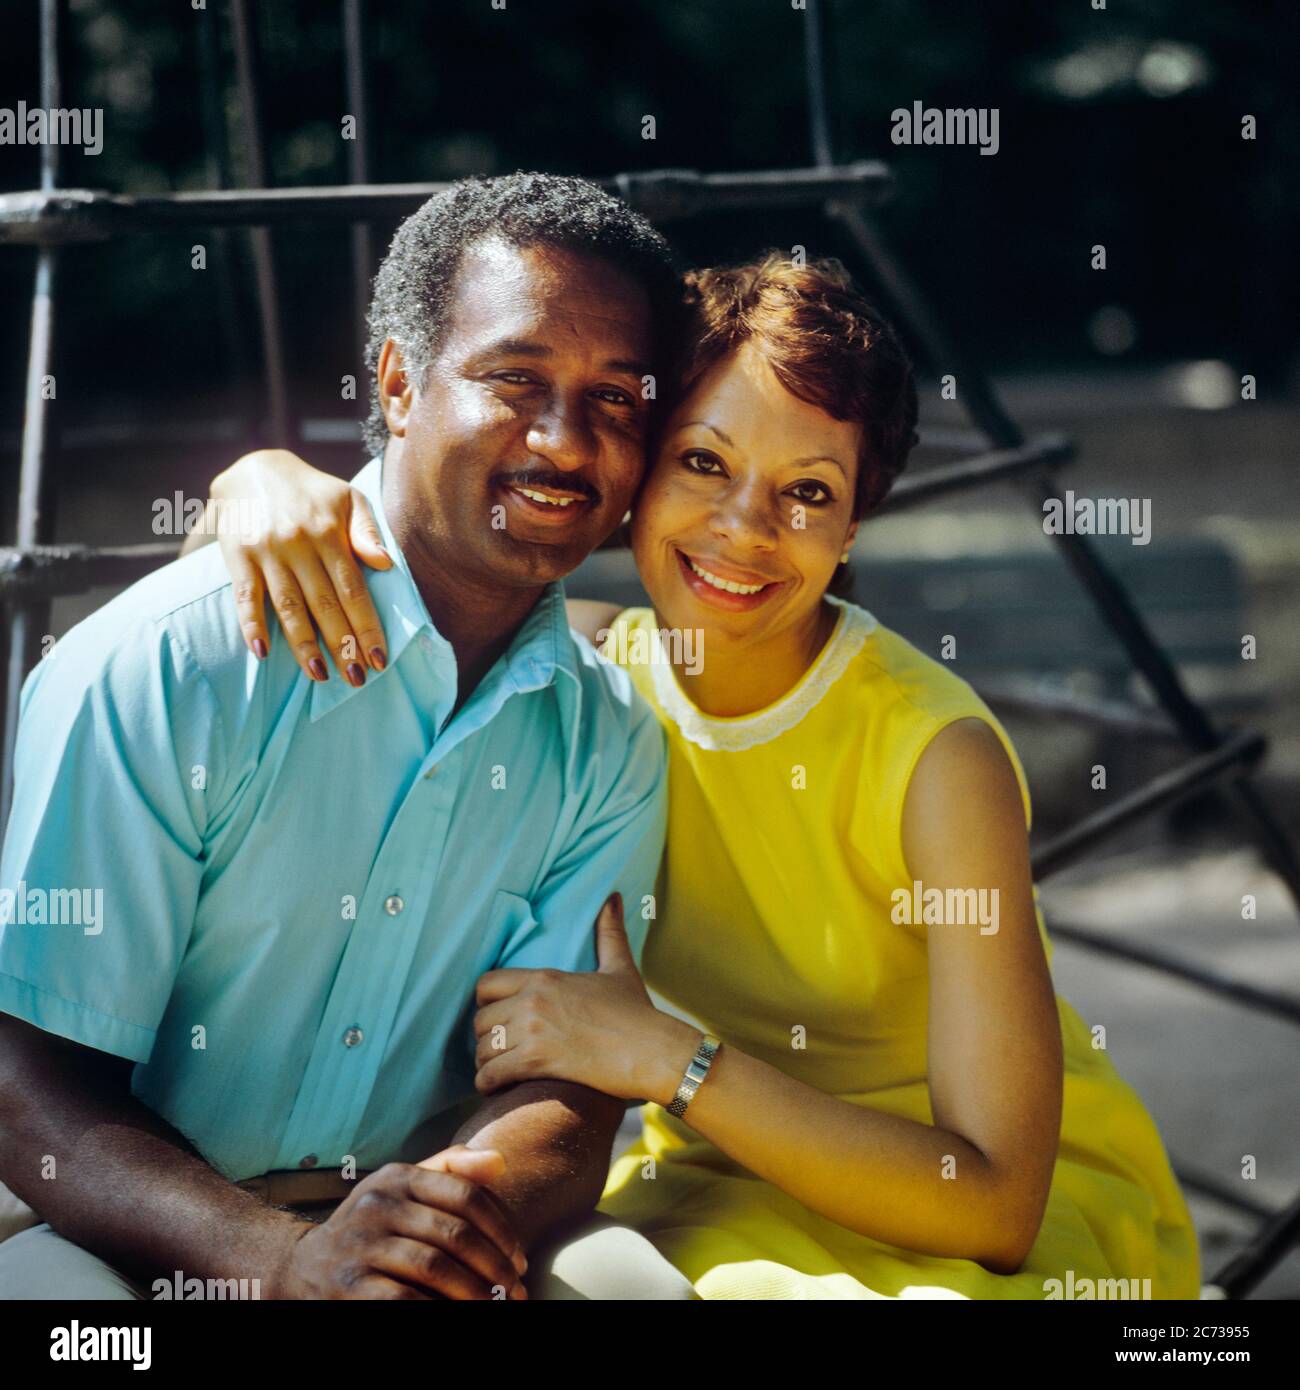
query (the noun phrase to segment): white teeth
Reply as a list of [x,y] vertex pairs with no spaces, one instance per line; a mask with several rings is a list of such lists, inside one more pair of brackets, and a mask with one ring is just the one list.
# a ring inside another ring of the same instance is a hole
[[576,499],[572,498],[559,498],[550,496],[546,494],[525,488],[519,487],[517,491],[531,500],[561,507],[566,507],[572,504]]
[[766,584],[750,585],[745,585],[722,579],[712,574],[698,565],[694,561],[687,557],[691,570],[706,582],[712,586],[727,592],[740,595],[752,595],[765,588]]

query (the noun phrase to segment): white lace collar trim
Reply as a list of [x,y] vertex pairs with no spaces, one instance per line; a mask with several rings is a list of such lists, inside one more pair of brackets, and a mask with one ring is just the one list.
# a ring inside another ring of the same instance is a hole
[[841,608],[835,626],[821,652],[797,685],[772,704],[754,713],[735,717],[713,717],[702,712],[681,689],[668,656],[662,649],[657,630],[650,632],[655,654],[650,664],[655,695],[661,707],[688,741],[708,751],[742,751],[771,741],[801,722],[845,671],[879,623],[866,609],[827,594],[827,601]]

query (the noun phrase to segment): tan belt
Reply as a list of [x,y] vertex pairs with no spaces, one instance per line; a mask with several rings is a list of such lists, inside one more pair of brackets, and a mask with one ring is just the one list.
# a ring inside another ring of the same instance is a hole
[[338,1203],[354,1191],[358,1183],[375,1170],[358,1170],[354,1178],[344,1178],[339,1169],[313,1169],[309,1170],[279,1170],[244,1180],[236,1184],[274,1206],[316,1207]]

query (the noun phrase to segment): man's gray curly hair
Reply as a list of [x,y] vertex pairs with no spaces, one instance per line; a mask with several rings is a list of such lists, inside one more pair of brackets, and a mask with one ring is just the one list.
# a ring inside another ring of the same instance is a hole
[[420,386],[437,351],[450,307],[452,285],[463,254],[474,242],[491,235],[517,247],[546,245],[597,257],[619,268],[648,291],[659,350],[681,294],[675,258],[666,240],[641,214],[588,179],[522,171],[507,176],[465,178],[429,200],[399,226],[375,278],[368,320],[367,363],[371,378],[370,414],[364,426],[364,442],[371,456],[382,453],[389,436],[379,397],[378,361],[385,340],[391,338],[401,349],[409,380]]

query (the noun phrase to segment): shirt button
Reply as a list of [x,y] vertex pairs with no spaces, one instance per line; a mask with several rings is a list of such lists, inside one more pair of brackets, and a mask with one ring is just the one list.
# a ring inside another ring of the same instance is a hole
[[318,1162],[318,1157],[314,1154],[309,1154],[301,1158],[298,1165],[300,1169],[310,1169],[315,1167]]
[[384,908],[387,914],[391,916],[396,916],[404,909],[404,900],[399,896],[394,894],[387,897],[384,903]]
[[343,1041],[344,1045],[350,1048],[357,1046],[363,1041],[364,1035],[362,1030],[358,1027],[353,1026],[347,1029],[343,1035]]
[[437,770],[437,766],[435,763],[425,774],[425,778],[429,779],[433,777]]

